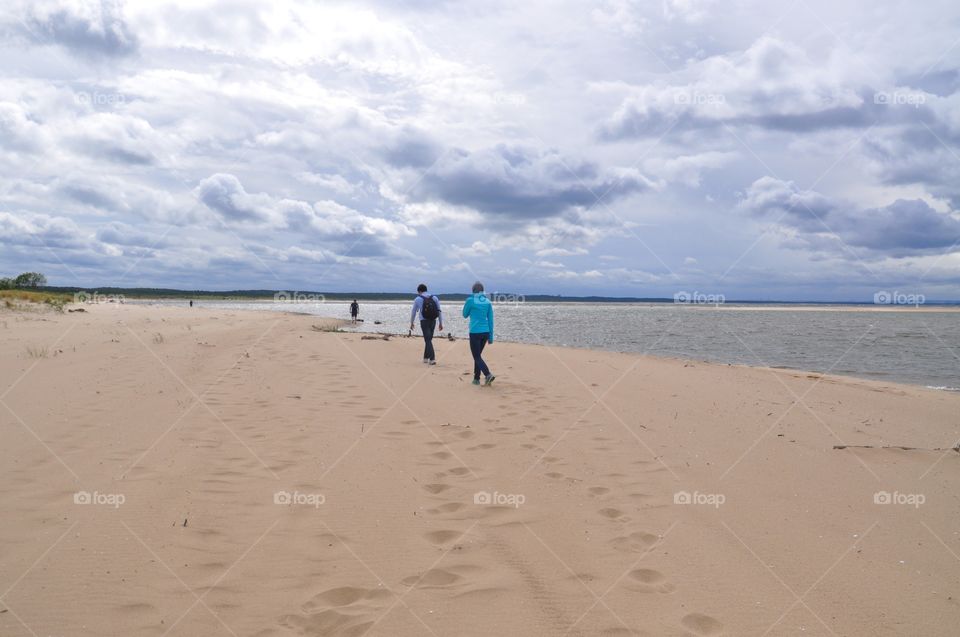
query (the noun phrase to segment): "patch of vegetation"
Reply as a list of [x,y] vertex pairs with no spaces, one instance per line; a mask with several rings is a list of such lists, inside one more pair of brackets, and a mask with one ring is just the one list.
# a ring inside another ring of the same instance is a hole
[[27,345],[26,350],[27,356],[32,359],[47,358],[49,353],[48,347],[44,346],[33,346]]
[[47,292],[23,289],[0,289],[0,298],[8,309],[23,309],[17,302],[22,302],[36,304],[44,304],[50,307],[57,312],[63,313],[65,305],[72,301],[72,296],[68,294]]

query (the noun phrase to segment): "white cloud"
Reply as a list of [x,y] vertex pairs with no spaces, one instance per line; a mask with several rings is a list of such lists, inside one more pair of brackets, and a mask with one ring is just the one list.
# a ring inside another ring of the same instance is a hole
[[52,282],[106,282],[133,267],[129,278],[149,285],[304,288],[315,266],[332,269],[330,284],[402,289],[425,268],[437,269],[437,284],[461,282],[465,260],[476,259],[504,278],[521,277],[528,290],[571,293],[585,290],[644,296],[678,287],[675,277],[726,276],[741,297],[811,281],[849,280],[853,270],[872,288],[878,283],[852,263],[867,259],[876,272],[932,278],[960,298],[960,278],[941,265],[956,263],[950,245],[960,204],[960,163],[951,151],[960,141],[960,70],[949,52],[958,9],[944,0],[876,11],[864,0],[841,4],[810,0],[808,10],[774,2],[719,3],[711,0],[611,1],[588,6],[493,2],[483,11],[453,3],[338,3],[78,0],[13,0],[0,7],[0,156],[0,269],[45,268]]

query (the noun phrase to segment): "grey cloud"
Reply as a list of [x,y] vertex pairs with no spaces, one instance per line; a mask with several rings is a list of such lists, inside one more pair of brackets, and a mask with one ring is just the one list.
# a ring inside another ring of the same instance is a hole
[[75,129],[63,133],[71,148],[77,152],[96,159],[105,159],[113,162],[138,166],[149,166],[157,163],[157,155],[164,141],[164,137],[145,120],[115,113],[94,113],[76,121]]
[[73,220],[63,217],[53,217],[42,214],[13,214],[5,212],[0,212],[0,243],[11,245],[30,246],[37,246],[53,248],[82,248],[88,245],[85,238],[85,234]]
[[794,184],[769,177],[764,177],[752,183],[739,207],[756,215],[771,219],[800,232],[803,236],[790,240],[794,246],[817,249],[841,250],[842,246],[835,241],[837,236],[847,245],[874,253],[897,257],[935,252],[953,247],[960,239],[960,223],[955,212],[939,213],[923,200],[896,200],[887,206],[865,209],[826,197],[814,191],[797,189]]
[[434,163],[441,154],[441,150],[436,143],[429,139],[421,132],[411,129],[405,129],[395,140],[387,146],[383,153],[384,158],[392,165],[397,167],[426,169]]
[[30,41],[40,44],[55,44],[84,55],[114,57],[131,55],[138,50],[138,39],[124,19],[121,4],[115,0],[100,0],[100,2],[75,3],[63,2],[54,8],[44,7],[32,7],[22,19],[22,32]]
[[87,206],[104,210],[116,210],[120,207],[117,201],[107,193],[92,187],[73,183],[63,185],[59,188],[59,192],[72,200]]
[[844,226],[853,244],[876,250],[910,253],[950,248],[960,240],[960,220],[949,214],[940,213],[921,200],[907,200],[899,199],[887,206],[858,212],[850,216]]
[[355,256],[384,256],[398,253],[394,243],[398,238],[414,234],[405,225],[391,220],[367,215],[332,201],[322,201],[315,204],[293,199],[276,199],[265,193],[249,194],[235,175],[218,173],[201,181],[195,191],[198,199],[229,224],[256,224],[244,231],[249,235],[262,235],[264,225],[278,233],[294,234],[299,242],[311,244],[317,242],[329,244],[340,253]]
[[601,197],[609,203],[630,194],[646,190],[651,187],[650,182],[636,172],[626,172],[620,175],[585,161],[563,156],[555,150],[538,150],[520,146],[501,145],[473,152],[462,150],[450,151],[422,178],[413,192],[422,199],[436,198],[455,205],[468,207],[504,220],[518,221],[558,216],[576,207],[590,207]]
[[38,152],[42,147],[45,136],[41,125],[31,120],[19,105],[5,102],[0,104],[0,149],[17,152]]
[[129,249],[140,248],[146,248],[149,253],[154,249],[159,249],[169,247],[171,242],[163,238],[163,234],[152,234],[144,232],[121,222],[113,222],[107,224],[97,232],[97,239],[104,243],[121,246]]
[[871,86],[834,61],[822,65],[793,43],[762,35],[747,51],[714,56],[690,65],[677,77],[686,78],[670,84],[656,83],[632,86],[614,113],[598,126],[597,136],[606,141],[661,135],[668,130],[684,131],[714,129],[720,127],[754,127],[776,131],[798,133],[843,128],[864,128],[878,124],[908,124],[933,123],[938,117],[927,105],[923,85],[942,90],[957,83],[953,73],[942,72],[936,79],[916,77],[917,88],[907,88],[915,84]]
[[932,195],[949,200],[955,209],[960,209],[960,161],[952,147],[960,140],[943,126],[936,125],[930,128],[921,126],[915,129],[878,132],[863,141],[862,146],[865,157],[873,163],[874,170],[882,183],[895,186],[900,185],[922,184]]

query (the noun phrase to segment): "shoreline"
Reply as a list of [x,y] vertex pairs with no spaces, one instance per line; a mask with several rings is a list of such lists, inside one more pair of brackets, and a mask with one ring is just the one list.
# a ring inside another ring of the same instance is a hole
[[[690,357],[673,356],[664,354],[655,354],[572,345],[556,345],[509,340],[505,338],[498,338],[496,343],[506,343],[517,346],[579,351],[600,354],[611,354],[642,358],[654,361],[660,360],[678,363],[691,363],[719,368],[738,368],[801,375],[809,377],[820,377],[837,381],[850,381],[862,383],[872,383],[883,387],[921,389],[938,392],[960,392],[960,388],[930,386],[917,383],[910,383],[893,380],[884,380],[859,376],[788,367],[778,367],[763,365],[753,365],[738,363],[728,363]],[[350,334],[388,336],[392,338],[405,339],[411,338],[420,341],[422,337],[418,333],[410,337],[406,334],[380,331],[368,332],[341,330],[340,333]],[[305,313],[284,312],[296,316],[319,316]],[[348,319],[338,327],[347,327],[351,324]],[[463,337],[455,336],[455,340],[467,340]],[[447,337],[434,337],[446,341]]]
[[[618,307],[633,306],[656,308],[688,308],[692,310],[763,311],[860,312],[905,312],[922,313],[927,312],[960,313],[960,302],[926,303],[918,305],[894,304],[847,303],[759,302],[691,303],[677,303],[666,300],[661,302],[637,301],[581,301],[526,300],[493,303],[513,306],[526,304],[537,305],[609,305]],[[215,298],[200,297],[193,299],[196,304],[209,303],[251,303],[262,304],[296,303],[300,301],[280,301],[270,298]],[[160,305],[189,303],[190,298],[138,297],[130,297],[124,301],[131,304],[146,304],[159,302]],[[405,298],[395,299],[368,299],[363,302],[371,304],[409,304],[409,299]],[[326,303],[349,304],[349,300],[345,298],[326,301],[303,300],[303,304],[316,303]],[[463,299],[454,296],[452,302],[458,302]]]
[[[643,356],[659,359],[687,361],[724,367],[741,367],[823,375],[840,378],[919,388],[942,392],[960,392],[960,386],[940,385],[932,385],[921,382],[910,382],[884,379],[853,374],[843,374],[795,367],[759,365],[705,359],[688,356],[678,356],[663,354],[651,354],[620,349],[570,345],[535,343],[499,337],[498,342],[554,348],[560,348]],[[343,319],[304,312],[278,308],[269,310],[274,312],[299,316],[310,316],[329,321],[341,321],[338,327],[347,328],[344,332],[386,335],[398,338],[408,338],[404,332],[371,331],[365,332],[349,330],[351,323],[349,319]],[[226,310],[219,308],[205,308],[199,303],[194,309],[203,309],[209,311],[246,311],[255,312],[259,310],[245,310],[241,308],[233,308]],[[731,307],[726,310],[764,311],[768,308],[737,308]],[[896,312],[905,310],[867,309],[862,311]],[[716,308],[691,305],[690,308],[699,310]],[[782,311],[788,308],[769,308],[772,311]],[[148,303],[135,303],[132,305],[145,305]],[[168,307],[165,303],[155,307]],[[464,336],[454,336],[459,340]],[[415,332],[414,337],[420,338]],[[932,309],[920,311],[935,311]]]

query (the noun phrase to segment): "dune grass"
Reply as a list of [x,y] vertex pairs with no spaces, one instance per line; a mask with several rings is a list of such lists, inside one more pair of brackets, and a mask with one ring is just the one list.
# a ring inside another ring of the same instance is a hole
[[7,289],[5,290],[0,290],[0,301],[7,309],[29,309],[31,305],[24,305],[24,303],[31,304],[41,304],[49,306],[57,312],[63,312],[66,304],[73,301],[73,296],[69,294],[37,291],[20,289]]

